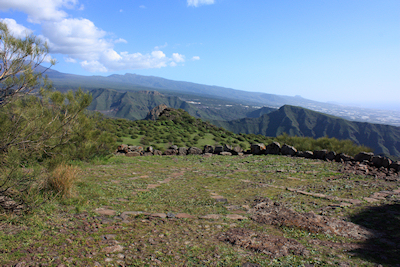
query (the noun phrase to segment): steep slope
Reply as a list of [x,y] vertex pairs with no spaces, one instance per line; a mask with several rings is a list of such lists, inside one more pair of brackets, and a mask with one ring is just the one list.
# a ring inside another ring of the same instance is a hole
[[177,97],[171,97],[165,96],[155,91],[119,92],[117,91],[105,89],[99,89],[90,91],[94,99],[88,109],[98,111],[109,116],[133,120],[137,120],[145,118],[148,112],[157,105],[163,104],[177,109],[181,108],[190,111],[191,113],[195,112],[194,108],[186,102],[181,100]]
[[[144,119],[148,111],[158,105],[163,104],[176,109],[180,108],[186,110],[190,115],[207,120],[232,120],[246,117],[254,111],[257,116],[257,110],[254,108],[247,107],[240,105],[219,105],[217,104],[213,106],[195,105],[182,100],[176,96],[166,96],[156,91],[128,91],[126,92],[107,89],[97,89],[90,91],[94,99],[88,109],[91,110],[95,110],[109,116],[133,120]],[[263,109],[258,112],[263,113],[268,112]]]
[[375,124],[360,122],[355,122],[317,112],[299,107],[285,105],[276,111],[263,115],[258,118],[248,118],[232,121],[212,121],[215,125],[223,127],[235,133],[248,133],[259,134],[267,136],[277,136],[283,133],[286,133],[292,136],[304,136],[316,138],[325,136],[334,137],[341,140],[345,139],[349,139],[358,144],[367,146],[373,148],[376,154],[380,154],[400,156],[400,127],[379,124]]

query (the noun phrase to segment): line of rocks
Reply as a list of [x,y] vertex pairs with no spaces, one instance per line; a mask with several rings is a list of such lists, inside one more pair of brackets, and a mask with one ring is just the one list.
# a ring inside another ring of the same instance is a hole
[[378,172],[386,172],[387,176],[400,172],[400,161],[394,162],[385,156],[375,155],[371,152],[361,152],[353,157],[343,153],[338,154],[333,151],[329,151],[325,149],[312,151],[298,151],[295,147],[285,144],[281,146],[278,142],[273,142],[266,146],[264,143],[252,144],[250,150],[245,151],[239,146],[233,147],[227,144],[223,146],[217,146],[205,145],[203,149],[195,147],[186,148],[173,145],[164,152],[157,150],[150,146],[145,149],[141,146],[129,146],[125,144],[119,145],[115,155],[124,155],[129,157],[157,155],[167,155],[171,156],[176,155],[201,155],[205,156],[220,155],[228,156],[237,155],[241,156],[246,155],[266,155],[270,154],[275,155],[283,155],[295,157],[299,157],[329,161],[334,161],[344,163],[363,164],[370,167],[376,168]]

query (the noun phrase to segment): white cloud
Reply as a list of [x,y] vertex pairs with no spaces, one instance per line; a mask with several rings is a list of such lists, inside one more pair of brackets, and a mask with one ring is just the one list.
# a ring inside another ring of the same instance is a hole
[[181,55],[177,53],[173,53],[172,57],[173,61],[178,62],[185,62],[185,56],[183,55]]
[[113,48],[113,44],[103,38],[106,34],[106,32],[96,27],[90,20],[84,19],[65,19],[58,22],[47,22],[43,23],[42,30],[43,35],[48,38],[49,48],[51,53],[58,53],[68,55],[73,58],[90,61],[99,59],[99,54],[109,49]]
[[107,33],[94,25],[94,23],[86,19],[65,19],[58,22],[49,22],[43,23],[42,29],[44,35],[48,38],[49,47],[51,53],[57,53],[67,55],[71,58],[82,60],[81,65],[85,70],[92,72],[103,72],[130,69],[136,69],[159,68],[168,66],[168,63],[172,61],[182,62],[184,56],[177,53],[173,54],[172,58],[167,57],[161,50],[156,49],[149,54],[133,53],[123,52],[119,53],[114,50],[114,43],[128,42],[122,38],[115,40],[109,40],[105,39]]
[[[115,50],[115,45],[119,43],[128,43],[124,38],[112,38],[113,35],[95,26],[93,22],[84,18],[70,18],[64,9],[73,8],[81,10],[85,7],[79,4],[78,0],[7,0],[9,1],[0,0],[0,10],[17,10],[26,13],[29,17],[28,21],[36,23],[40,23],[42,29],[40,37],[49,44],[50,53],[55,54],[60,54],[64,56],[64,61],[70,63],[75,63],[79,62],[82,68],[91,72],[101,72],[116,71],[132,69],[141,69],[158,68],[170,66],[175,66],[179,63],[185,61],[185,56],[178,53],[173,53],[171,57],[166,56],[161,49],[167,46],[167,42],[162,46],[155,47],[152,52],[143,54],[141,53],[119,52]],[[32,31],[21,25],[12,19],[2,19],[8,24],[10,29],[16,36],[21,37],[25,36],[25,32],[32,33]]]
[[75,63],[78,61],[70,57],[64,57],[65,62],[70,63]]
[[27,28],[22,25],[18,24],[14,19],[6,18],[4,19],[0,19],[0,21],[6,24],[7,24],[9,30],[11,34],[15,37],[19,38],[23,38],[33,33],[33,31]]
[[44,20],[51,21],[57,21],[66,18],[68,14],[64,11],[60,9],[64,8],[71,9],[75,7],[79,0],[15,0],[2,0],[0,3],[0,10],[5,11],[10,10],[16,10],[24,12],[28,15],[28,21],[34,23],[39,23]]
[[192,6],[197,7],[201,5],[207,5],[214,4],[214,0],[187,0],[187,4],[188,6]]
[[193,61],[200,60],[200,57],[198,56],[193,56],[192,59]]
[[107,72],[107,68],[99,62],[97,61],[84,61],[80,63],[82,67],[83,68],[88,71],[91,72]]
[[145,9],[146,7],[147,6],[141,5],[140,4],[139,8]]
[[125,39],[121,38],[120,38],[116,40],[115,39],[114,43],[128,43]]
[[166,42],[164,45],[158,46],[155,47],[154,50],[159,50],[168,46],[168,45]]

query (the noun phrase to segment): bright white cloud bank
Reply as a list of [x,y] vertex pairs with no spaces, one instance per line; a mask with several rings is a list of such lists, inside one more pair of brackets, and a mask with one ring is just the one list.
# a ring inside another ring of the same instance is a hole
[[[49,43],[50,52],[65,55],[65,61],[71,63],[79,62],[84,69],[91,72],[104,72],[130,69],[159,68],[168,66],[174,66],[185,61],[185,56],[174,52],[169,59],[157,46],[153,52],[147,54],[123,52],[117,52],[114,48],[115,44],[128,42],[124,39],[120,38],[117,39],[107,38],[108,33],[101,29],[97,28],[93,22],[84,18],[70,18],[64,9],[83,9],[83,5],[79,5],[79,0],[6,0],[8,1],[0,0],[0,10],[4,11],[11,10],[16,10],[24,12],[28,15],[28,21],[34,23],[39,23],[42,28],[42,38]],[[19,37],[23,37],[33,32],[11,19],[2,19],[8,26],[13,34]],[[210,2],[210,0],[202,1],[192,1],[195,7],[203,2]]]
[[77,4],[78,0],[22,0],[0,0],[0,10],[5,11],[10,9],[22,11],[28,15],[28,21],[34,23],[39,23],[44,20],[56,20],[65,18],[68,14],[61,8],[73,9]]
[[28,35],[32,34],[32,31],[29,29],[19,24],[13,19],[6,18],[4,19],[0,19],[0,21],[6,24],[7,24],[9,30],[12,35],[19,38],[23,38],[27,36]]
[[205,5],[214,4],[214,0],[187,0],[187,2],[188,6],[192,6],[197,7],[201,5]]

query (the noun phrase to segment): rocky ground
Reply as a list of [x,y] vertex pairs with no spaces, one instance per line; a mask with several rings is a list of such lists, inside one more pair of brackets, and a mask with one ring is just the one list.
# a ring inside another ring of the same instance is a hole
[[105,162],[80,165],[83,172],[76,189],[76,195],[69,199],[55,198],[41,206],[35,213],[17,216],[7,213],[1,214],[0,229],[0,262],[2,266],[294,266],[400,266],[400,187],[398,174],[391,173],[358,163],[340,163],[273,155],[251,156],[179,156],[115,157]]

